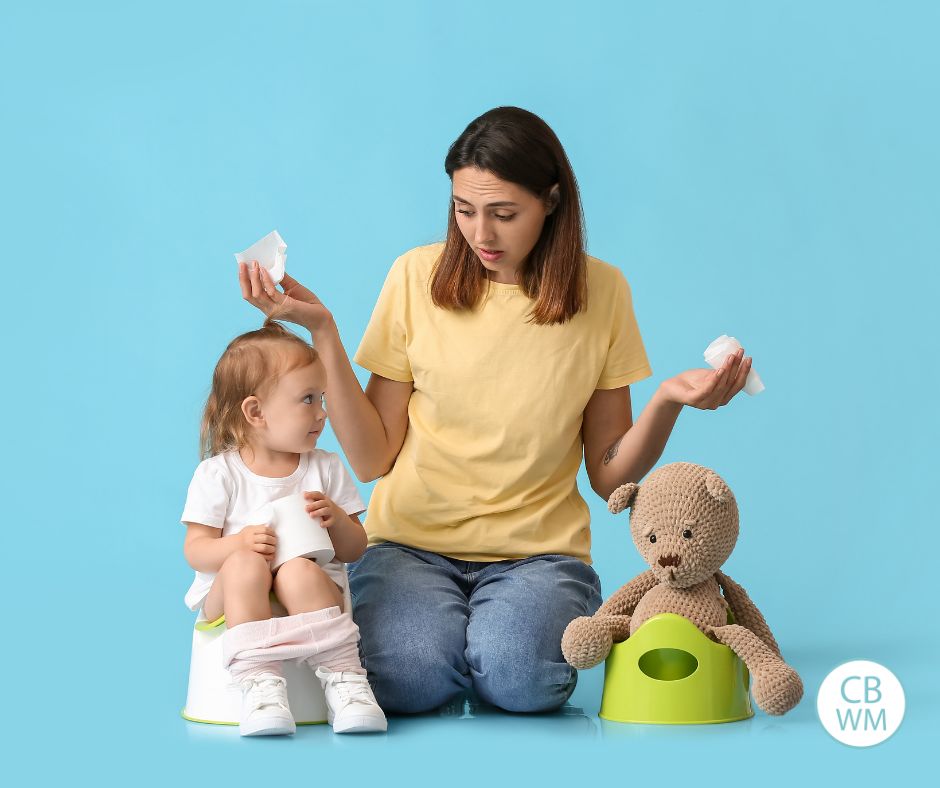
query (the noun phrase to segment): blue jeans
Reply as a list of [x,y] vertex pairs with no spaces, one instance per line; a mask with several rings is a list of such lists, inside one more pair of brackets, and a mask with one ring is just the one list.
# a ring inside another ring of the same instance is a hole
[[591,566],[570,556],[552,554],[497,562],[466,562],[394,543],[371,546],[360,560],[348,566],[355,621],[360,629],[362,659],[378,702],[388,712],[413,713],[431,710],[470,688],[484,701],[509,711],[543,712],[561,706],[574,690],[578,673],[565,662],[559,646],[565,626],[575,617],[593,614],[601,603],[600,580]]

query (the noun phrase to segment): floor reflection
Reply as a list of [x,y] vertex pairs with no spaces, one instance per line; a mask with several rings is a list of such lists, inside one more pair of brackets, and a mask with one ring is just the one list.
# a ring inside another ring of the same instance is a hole
[[[601,730],[596,716],[586,714],[583,708],[567,703],[556,711],[543,713],[518,713],[508,712],[486,703],[473,695],[462,695],[435,711],[416,715],[389,715],[388,737],[417,734],[421,731],[437,730],[444,734],[450,726],[445,723],[460,722],[463,726],[460,735],[525,734],[587,738],[599,738]],[[185,721],[186,735],[191,741],[214,742],[239,741],[238,726],[204,724]],[[326,725],[299,726],[294,737],[263,737],[272,740],[288,741],[293,738],[328,736],[332,733]],[[382,738],[378,735],[365,737],[369,739]],[[335,739],[351,738],[339,736]]]
[[438,719],[453,721],[485,720],[487,728],[518,726],[524,719],[527,732],[536,728],[545,733],[557,732],[565,735],[580,734],[590,737],[599,736],[598,718],[586,714],[583,708],[567,703],[558,710],[544,713],[518,713],[508,712],[482,701],[471,693],[456,698],[439,709],[434,715]]

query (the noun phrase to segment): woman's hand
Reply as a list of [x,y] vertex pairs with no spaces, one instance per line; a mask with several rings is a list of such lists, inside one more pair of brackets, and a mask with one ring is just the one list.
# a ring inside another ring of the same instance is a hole
[[239,282],[243,298],[265,314],[304,326],[313,333],[328,326],[332,321],[332,315],[315,294],[285,273],[281,283],[282,291],[277,289],[267,270],[261,267],[256,260],[250,264],[239,263]]
[[728,403],[744,386],[753,360],[749,357],[745,358],[743,348],[728,357],[719,369],[691,369],[664,381],[660,387],[660,391],[667,400],[680,405],[687,405],[695,408],[713,410]]

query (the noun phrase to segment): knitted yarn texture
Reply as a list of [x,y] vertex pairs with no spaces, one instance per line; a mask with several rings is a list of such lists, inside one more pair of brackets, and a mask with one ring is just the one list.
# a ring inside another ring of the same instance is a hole
[[[652,616],[666,612],[682,615],[711,638],[728,646],[743,660],[752,677],[752,691],[756,705],[767,714],[780,715],[793,708],[802,697],[803,687],[798,673],[783,660],[779,648],[763,616],[743,588],[719,570],[735,546],[739,530],[738,508],[733,493],[723,479],[710,469],[690,463],[674,463],[655,470],[641,485],[626,483],[613,492],[607,504],[614,515],[630,507],[630,529],[636,547],[650,567],[613,594],[592,617],[577,617],[566,627],[561,644],[566,661],[578,670],[592,667],[606,658],[614,642],[625,640]],[[730,610],[734,623],[728,624]]]

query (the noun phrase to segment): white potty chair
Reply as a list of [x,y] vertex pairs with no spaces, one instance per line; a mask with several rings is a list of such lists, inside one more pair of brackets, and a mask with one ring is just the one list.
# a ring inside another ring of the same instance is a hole
[[[241,711],[242,690],[231,681],[230,673],[223,668],[222,637],[226,630],[225,621],[213,622],[206,621],[201,612],[194,625],[188,690],[186,704],[181,713],[184,719],[194,722],[222,725],[238,725]],[[314,672],[308,665],[298,663],[295,659],[283,662],[283,675],[287,683],[288,701],[296,724],[304,725],[327,723],[327,709],[323,690]],[[272,598],[272,611],[275,616],[286,616],[286,610]],[[352,611],[347,581],[344,593],[344,611]]]

